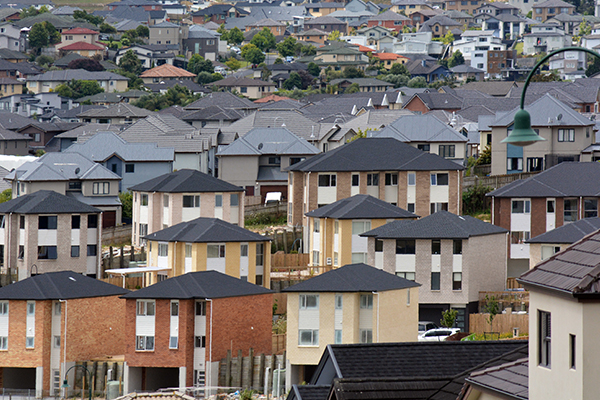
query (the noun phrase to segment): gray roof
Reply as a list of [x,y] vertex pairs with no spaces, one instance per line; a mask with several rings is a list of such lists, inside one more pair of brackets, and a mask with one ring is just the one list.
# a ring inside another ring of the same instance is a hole
[[586,218],[570,223],[564,225],[539,235],[527,241],[526,243],[571,244],[582,239],[585,236],[596,231],[600,230],[600,218]]
[[465,84],[461,86],[462,89],[469,90],[477,90],[484,93],[489,94],[493,96],[506,96],[517,84],[512,81],[484,81],[482,82],[470,82]]
[[145,238],[152,241],[156,241],[198,243],[231,242],[255,242],[270,241],[271,239],[217,218],[205,218],[201,217],[187,222],[183,222],[153,233],[146,236]]
[[186,106],[185,110],[194,110],[203,109],[212,106],[219,106],[223,108],[242,109],[255,109],[259,106],[245,98],[241,98],[229,92],[213,92]]
[[552,7],[557,8],[575,8],[575,6],[571,4],[565,2],[561,0],[548,0],[543,2],[542,2],[535,5],[536,8]]
[[0,288],[0,299],[5,300],[48,300],[71,299],[114,296],[129,293],[129,290],[92,278],[70,271],[62,271],[60,272],[53,272],[36,275]]
[[245,189],[231,184],[227,182],[196,170],[186,169],[182,169],[177,171],[157,177],[136,185],[130,188],[131,191],[155,192],[176,193],[190,193],[213,192],[239,192]]
[[529,178],[522,180],[515,181],[505,186],[487,194],[487,196],[512,198],[515,197],[579,197],[581,196],[600,197],[600,163],[594,162],[563,162]]
[[324,16],[320,17],[314,19],[305,21],[305,25],[311,26],[314,25],[335,24],[339,24],[343,25],[346,24],[346,23],[334,17]]
[[425,27],[431,29],[431,25],[432,26],[437,23],[443,26],[462,26],[462,24],[444,15],[436,15],[423,23],[422,28]]
[[403,15],[395,13],[395,12],[389,10],[382,13],[372,17],[368,20],[375,21],[406,21],[411,19]]
[[408,115],[402,116],[395,121],[388,125],[380,131],[372,133],[372,137],[389,137],[397,139],[403,142],[467,142],[468,139],[454,129],[437,118],[428,113],[420,115]]
[[185,121],[237,121],[245,116],[243,112],[235,109],[231,109],[223,108],[219,106],[209,106],[209,107],[202,109],[189,112],[181,116],[181,119]]
[[466,383],[477,388],[482,388],[486,392],[492,391],[503,397],[507,395],[512,399],[523,400],[529,400],[529,363],[528,358],[523,358],[516,361],[496,366],[490,367],[473,373],[466,379]]
[[336,85],[342,82],[346,81],[352,83],[357,83],[361,87],[372,87],[385,86],[391,88],[393,85],[388,82],[373,78],[342,78],[338,79],[335,79],[330,82],[331,85]]
[[180,26],[174,23],[167,21],[166,21],[153,25],[149,26],[150,29],[159,28],[179,28]]
[[419,216],[415,214],[369,195],[359,194],[348,198],[342,199],[314,210],[306,213],[307,217],[341,219],[415,219]]
[[129,143],[112,132],[99,132],[84,143],[75,143],[65,150],[65,152],[74,152],[82,154],[96,162],[102,162],[106,161],[114,155],[126,162],[164,162],[171,163],[174,159],[174,150],[171,148],[159,148],[156,144],[136,143]]
[[30,140],[32,139],[30,135],[16,133],[10,130],[6,129],[0,127],[0,140]]
[[[66,138],[77,139],[81,137],[88,136],[93,136],[99,132],[112,131],[118,131],[121,125],[107,124],[103,124],[91,123],[89,124],[83,124],[78,127],[55,136],[55,137],[60,138]],[[82,142],[86,139],[82,139],[81,142]]]
[[324,273],[302,282],[296,284],[287,288],[282,291],[287,293],[298,292],[378,292],[419,287],[420,284],[394,275],[384,271],[362,263],[350,264]]
[[485,71],[470,66],[465,64],[461,64],[454,67],[450,68],[451,73],[484,73]]
[[22,195],[7,202],[0,204],[0,213],[6,214],[10,213],[21,214],[45,214],[100,213],[101,210],[83,203],[54,191],[44,190],[40,190],[30,194]]
[[274,292],[271,290],[216,271],[199,271],[173,277],[142,289],[131,292],[121,297],[128,299],[210,299],[234,297],[269,294]]
[[111,72],[103,71],[87,71],[83,69],[76,69],[72,70],[49,71],[42,74],[29,77],[27,81],[60,81],[83,80],[93,80],[97,81],[106,80],[128,80],[128,78]]
[[78,117],[83,118],[102,118],[129,117],[133,117],[142,118],[152,114],[153,112],[146,109],[141,108],[128,104],[124,103],[124,104],[119,103],[108,107],[109,108],[100,108],[90,109],[83,112],[78,115]]
[[360,236],[375,237],[381,239],[467,239],[474,236],[478,236],[495,234],[508,233],[506,229],[491,224],[470,216],[459,216],[446,211],[440,211],[417,220],[407,221],[394,221],[387,224],[364,233]]
[[319,150],[314,146],[285,128],[254,128],[244,135],[223,149],[219,151],[218,156],[258,155],[266,154],[289,155],[309,155],[318,154]]
[[337,148],[321,154],[289,167],[289,171],[320,172],[359,171],[431,171],[462,170],[463,167],[454,162],[434,154],[427,153],[393,138],[363,138],[345,144]]

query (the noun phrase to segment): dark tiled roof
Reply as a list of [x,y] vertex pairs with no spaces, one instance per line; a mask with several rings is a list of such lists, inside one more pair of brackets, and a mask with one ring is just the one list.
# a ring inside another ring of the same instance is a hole
[[365,233],[360,236],[369,236],[376,237],[380,239],[467,239],[473,236],[477,236],[504,233],[509,232],[505,229],[469,216],[459,216],[446,211],[440,211],[418,220],[410,221],[394,221]]
[[72,198],[63,195],[57,192],[46,190],[41,190],[30,194],[23,195],[4,203],[0,204],[0,213],[31,214],[55,214],[78,213],[100,213],[101,210],[78,201]]
[[581,239],[591,233],[600,230],[600,218],[585,218],[575,222],[569,223],[539,235],[526,242],[528,243],[571,244]]
[[417,215],[384,201],[368,195],[363,194],[359,194],[321,207],[305,214],[309,217],[343,219],[368,219],[417,218]]
[[196,170],[183,169],[171,173],[165,174],[141,183],[128,189],[134,191],[153,192],[182,193],[219,192],[239,192],[245,189],[231,184],[227,182]]
[[563,162],[525,180],[519,180],[487,194],[487,196],[500,197],[554,197],[581,196],[600,197],[600,163],[594,162]]
[[466,381],[472,386],[485,388],[487,392],[490,390],[499,394],[512,396],[510,398],[526,400],[529,398],[529,380],[528,369],[529,365],[528,358],[523,358],[516,361],[488,368],[473,373]]
[[[331,390],[334,395],[331,399],[340,400],[362,400],[378,398],[395,399],[428,400],[448,383],[450,379],[443,377],[438,378],[433,378],[416,380],[413,378],[366,378],[344,379],[336,379],[333,384]],[[404,395],[410,393],[410,397]],[[319,400],[324,400],[327,398],[322,398]]]
[[263,236],[217,218],[205,218],[201,217],[187,222],[183,222],[151,234],[144,238],[154,241],[165,241],[170,242],[175,241],[193,243],[204,242],[208,243],[217,242],[245,242],[270,241],[268,237]]
[[289,396],[295,397],[295,399],[300,400],[327,400],[330,389],[330,385],[293,385],[292,390]]
[[257,295],[273,293],[272,290],[238,279],[216,271],[202,271],[189,273],[168,279],[145,288],[127,294],[122,298],[135,299],[209,299]]
[[207,107],[216,105],[223,108],[242,109],[255,109],[259,106],[244,98],[240,98],[229,92],[214,92],[192,103],[185,107],[186,110],[195,110],[207,108]]
[[437,155],[424,152],[393,138],[363,138],[346,144],[335,149],[318,155],[290,167],[291,171],[333,172],[342,171],[418,171],[425,170],[429,171],[448,170],[462,170],[463,167],[452,161],[443,158]]
[[0,288],[0,299],[5,300],[47,300],[70,299],[112,296],[129,293],[129,290],[92,278],[70,271],[61,271],[36,275],[26,279]]
[[340,268],[337,268],[307,280],[284,289],[283,292],[364,292],[398,290],[415,287],[419,287],[421,284],[416,283],[362,263],[346,265]]

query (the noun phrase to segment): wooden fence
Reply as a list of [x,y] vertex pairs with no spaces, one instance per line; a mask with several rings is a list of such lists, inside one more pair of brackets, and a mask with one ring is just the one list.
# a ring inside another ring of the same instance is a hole
[[479,292],[479,313],[486,311],[485,307],[489,299],[494,298],[498,303],[500,311],[507,309],[525,312],[529,310],[529,291],[517,290],[513,291],[489,292]]
[[283,354],[283,353],[286,349],[286,334],[273,334],[272,337],[272,354]]
[[507,282],[506,287],[508,289],[521,289],[524,287],[519,283],[517,282],[516,278],[507,278]]
[[268,387],[272,387],[272,377],[273,371],[277,368],[285,368],[286,362],[285,350],[282,355],[264,355],[266,354],[255,355],[253,349],[250,349],[249,356],[243,357],[240,349],[237,353],[237,357],[233,355],[231,350],[227,350],[227,358],[221,360],[219,364],[219,386],[239,388],[247,388],[262,391],[264,388],[266,367],[270,367],[270,373],[267,378],[268,382]]
[[310,259],[309,254],[305,253],[291,254],[287,254],[283,252],[278,252],[271,255],[271,267],[272,271],[277,271],[280,269],[299,267],[307,267]]
[[508,313],[504,314],[499,314],[495,316],[492,326],[488,323],[489,314],[469,314],[469,332],[473,333],[482,334],[486,332],[497,332],[501,334],[512,333],[516,327],[519,335],[527,334],[529,327],[529,314],[513,313]]
[[525,179],[537,174],[539,172],[526,172],[528,173],[523,173],[503,175],[488,176],[484,177],[475,176],[467,177],[463,177],[463,191],[467,191],[469,188],[474,187],[478,185],[487,186],[497,189],[513,182],[520,179]]

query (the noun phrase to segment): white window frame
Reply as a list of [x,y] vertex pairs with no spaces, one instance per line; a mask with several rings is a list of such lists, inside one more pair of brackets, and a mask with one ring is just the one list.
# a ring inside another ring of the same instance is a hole
[[[299,297],[299,306],[300,310],[318,310],[319,308],[319,295],[317,294],[300,294]],[[313,304],[309,304],[309,298],[314,298],[314,302]]]
[[[301,346],[318,346],[319,344],[319,330],[317,329],[299,329],[298,338],[298,345]],[[303,337],[304,336],[302,335],[307,333],[311,334],[310,335],[310,342],[304,342],[302,341]]]

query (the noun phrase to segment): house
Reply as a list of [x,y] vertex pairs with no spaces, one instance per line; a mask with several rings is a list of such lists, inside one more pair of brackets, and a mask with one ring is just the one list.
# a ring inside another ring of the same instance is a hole
[[338,31],[342,34],[347,34],[347,23],[344,22],[336,18],[328,16],[323,16],[313,19],[304,21],[304,29],[306,30],[317,29],[326,32],[330,33],[334,31]]
[[473,15],[477,12],[474,11],[478,10],[484,3],[483,0],[445,0],[445,9],[448,11],[456,10],[464,12]]
[[17,94],[22,94],[25,83],[12,78],[0,78],[0,97],[11,96]]
[[74,53],[86,57],[90,57],[98,56],[103,57],[106,50],[103,45],[92,44],[84,42],[77,42],[72,44],[61,47],[60,51],[64,53]]
[[549,70],[558,72],[562,79],[569,79],[573,80],[577,78],[587,78],[585,71],[587,68],[587,54],[580,51],[575,51],[571,52],[565,52],[555,56],[551,57],[550,61]]
[[525,33],[527,26],[531,24],[531,20],[519,15],[515,15],[508,13],[503,13],[495,15],[483,13],[474,17],[477,24],[481,24],[483,30],[498,30],[501,38],[512,40],[516,40]]
[[548,0],[543,2],[536,4],[532,7],[533,13],[532,15],[533,19],[539,22],[544,22],[552,18],[561,13],[568,14],[574,14],[575,10],[575,6],[569,3],[567,3],[561,0]]
[[483,81],[485,75],[485,71],[462,64],[463,65],[458,65],[454,67],[450,68],[450,71],[455,78],[459,82],[466,82],[467,80],[472,81]]
[[[479,302],[479,292],[484,291],[502,291],[506,286],[506,268],[508,237],[508,230],[469,216],[460,216],[443,210],[417,220],[409,221],[394,221],[359,235],[368,239],[367,263],[387,272],[404,278],[422,283],[419,289],[419,321],[440,321],[443,311],[452,308],[459,312],[455,326],[465,331],[469,331],[469,314],[478,312]],[[487,260],[484,265],[480,262]]]
[[468,27],[473,25],[474,17],[466,12],[454,10],[448,10],[443,12],[443,16],[444,15],[462,24]]
[[433,32],[418,32],[416,33],[412,33],[400,34],[401,40],[393,43],[392,46],[392,52],[399,54],[411,54],[407,57],[414,57],[411,55],[415,54],[435,57],[436,56],[440,56],[445,49],[445,47],[440,41],[433,41]]
[[[439,38],[443,37],[447,34],[452,32],[452,30],[457,29],[461,29],[462,24],[444,15],[436,15],[423,23],[420,28],[419,32],[431,32],[434,38]],[[469,0],[470,3],[477,2],[475,3],[480,4],[481,0]],[[455,0],[450,0],[446,2],[449,3]],[[463,2],[467,0],[459,0]]]
[[579,27],[581,23],[585,21],[582,15],[569,14],[565,13],[561,13],[550,19],[545,22],[553,22],[560,24],[563,30],[568,34],[575,35],[579,33]]
[[183,31],[181,53],[189,56],[190,57],[194,54],[198,54],[207,59],[213,61],[218,61],[218,55],[220,51],[224,51],[227,42],[220,39],[220,34],[215,31],[207,29],[198,25],[193,25]]
[[508,277],[516,277],[529,269],[530,247],[527,241],[553,229],[586,218],[598,217],[598,200],[600,188],[596,188],[594,176],[600,176],[600,164],[593,162],[564,162],[526,179],[517,181],[491,192],[487,196],[492,198],[492,223],[509,230],[511,235],[511,244],[509,248]]
[[390,70],[394,64],[400,64],[404,65],[410,61],[408,57],[393,53],[380,52],[373,54],[373,58],[374,57],[380,60],[382,66],[386,69]]
[[431,111],[438,110],[443,110],[449,112],[454,112],[462,110],[462,99],[448,93],[430,92],[432,93],[416,93],[401,107],[404,109],[409,110],[416,114],[425,114]]
[[247,196],[260,196],[264,200],[268,192],[281,192],[283,200],[288,198],[288,175],[284,170],[319,153],[318,149],[306,140],[299,137],[284,127],[278,128],[255,128],[218,151],[217,156],[219,160],[219,174],[220,178],[235,185],[245,188]]
[[314,266],[324,266],[336,268],[342,265],[367,262],[367,240],[358,236],[362,233],[378,227],[394,220],[400,220],[405,221],[418,218],[415,214],[371,196],[363,194],[359,194],[340,200],[306,213],[307,218],[308,240],[305,245],[304,251],[310,254],[310,263]]
[[328,38],[329,33],[318,29],[311,29],[309,30],[295,34],[299,41],[318,43],[323,45]]
[[413,78],[421,76],[425,78],[426,82],[430,83],[438,80],[442,80],[446,77],[450,76],[450,72],[447,67],[444,66],[437,63],[437,60],[431,60],[422,58],[424,59],[417,59],[413,61],[406,64],[407,69]]
[[[506,50],[502,51],[487,51],[486,77],[494,79],[498,78],[502,78],[506,75],[506,70],[514,67],[517,63],[517,52],[514,50]],[[479,52],[475,53],[479,55]]]
[[183,222],[187,222],[198,217],[217,218],[244,227],[244,192],[242,188],[196,170],[182,169],[177,171],[161,175],[136,185],[130,188],[133,193],[133,203],[132,207],[133,225],[132,242],[139,246],[144,242],[143,237],[167,227]]
[[382,129],[372,133],[372,137],[387,137],[396,139],[428,153],[436,154],[449,160],[454,160],[461,164],[467,157],[467,138],[449,125],[443,122],[436,117],[431,115],[406,115],[399,118]]
[[412,26],[419,26],[434,16],[444,13],[441,9],[432,9],[422,8],[421,10],[412,12],[408,15],[412,22]]
[[581,219],[564,225],[548,231],[530,239],[526,242],[529,246],[530,253],[529,268],[532,269],[539,263],[566,249],[586,236],[600,230],[600,218],[595,217]]
[[372,17],[370,17],[367,23],[367,27],[381,26],[392,30],[396,32],[400,32],[404,26],[411,25],[411,19],[403,15],[390,10],[389,10],[382,13]]
[[351,79],[342,78],[338,79],[334,79],[330,81],[330,85],[338,85],[338,91],[343,93],[345,90],[354,84],[358,84],[360,92],[384,92],[392,88],[392,85],[388,82],[373,78],[355,78]]
[[102,228],[121,224],[121,204],[118,198],[118,184],[121,179],[118,175],[78,153],[50,152],[33,161],[27,162],[12,170],[4,179],[12,185],[12,197],[15,198],[42,190],[51,190],[102,210]]
[[[74,386],[76,370],[71,370],[66,378],[64,373],[78,361],[122,355],[125,350],[125,301],[118,297],[125,294],[128,290],[70,271],[62,271],[35,275],[23,280],[0,288],[1,319],[0,338],[3,387],[28,391],[39,398],[49,395],[60,396],[62,379]],[[106,317],[110,309],[110,318]]]
[[567,35],[559,26],[558,24],[552,23],[543,23],[531,27],[531,33],[524,35],[523,55],[530,55],[545,52],[549,53],[560,48],[567,47],[572,44],[572,39],[571,35]]
[[228,351],[240,352],[246,357],[252,354],[270,354],[272,347],[271,331],[273,295],[271,290],[226,275],[216,271],[190,272],[123,295],[126,302],[125,333],[124,343],[125,349],[124,394],[138,391],[153,392],[165,388],[177,388],[183,392],[190,387],[218,386],[219,362],[228,356]]
[[151,178],[171,172],[174,156],[174,149],[160,148],[155,144],[135,143],[128,143],[113,132],[100,132],[83,142],[76,142],[64,151],[79,153],[96,162],[101,164],[122,178],[119,190],[123,192],[129,191],[132,187],[146,181]]
[[5,49],[10,50],[17,52],[25,51],[26,45],[26,39],[21,33],[21,29],[15,25],[9,22],[0,24],[0,46]]
[[248,12],[231,4],[214,4],[210,6],[192,13],[192,22],[195,24],[202,24],[211,21],[220,25],[226,22],[230,18],[237,18],[248,15]]
[[321,355],[330,345],[339,344],[402,342],[416,341],[418,331],[418,283],[386,273],[363,263],[355,263],[332,270],[284,289],[287,295],[286,386],[308,381],[319,362]]
[[498,113],[494,121],[489,124],[492,136],[492,175],[512,174],[512,173],[541,171],[564,161],[591,161],[591,153],[582,154],[583,150],[594,143],[594,122],[583,116],[549,94],[546,94],[524,108],[531,114],[531,126],[539,131],[540,135],[546,139],[527,147],[519,147],[500,143],[512,129],[514,117],[518,109],[502,114]]
[[254,79],[243,77],[239,78],[234,76],[231,76],[221,80],[207,84],[208,87],[222,88],[230,92],[235,91],[250,99],[257,99],[276,91],[276,85],[271,82],[266,82],[259,79]]
[[462,34],[460,39],[453,42],[452,47],[452,52],[460,51],[465,59],[466,60],[472,60],[474,51],[495,50],[506,50],[506,45],[502,43],[502,38],[498,36],[498,32],[493,30],[485,30],[479,31],[476,30],[472,31],[466,31]]
[[29,155],[29,142],[32,139],[29,135],[17,133],[0,127],[0,154],[5,155],[9,155],[24,156]]
[[354,67],[363,70],[369,65],[369,58],[355,46],[342,44],[340,45],[330,45],[318,48],[316,56],[304,57],[298,60],[300,62],[304,62],[306,63],[313,62],[321,68],[325,68],[330,67],[337,71],[342,71],[348,67]]
[[328,14],[328,17],[336,18],[343,22],[347,23],[349,28],[353,26],[359,26],[364,25],[369,18],[375,15],[375,14],[367,10],[357,11],[345,10],[341,10]]
[[118,103],[106,108],[95,108],[84,111],[76,116],[83,122],[89,123],[110,124],[131,124],[152,114],[151,111],[134,106],[130,104]]
[[99,40],[99,32],[94,30],[83,28],[74,28],[70,29],[61,31],[61,42],[55,45],[56,50],[62,50],[69,51],[68,49],[64,49],[65,47],[70,46],[77,44],[85,44],[104,49],[104,46],[98,44]]
[[163,44],[170,45],[179,45],[182,36],[181,27],[178,25],[168,21],[157,24],[149,26],[149,35],[148,44],[153,45],[157,44],[159,45]]
[[[261,235],[217,218],[200,217],[189,221],[176,224],[143,237],[147,241],[149,254],[147,263],[151,276],[148,281],[153,282],[159,281],[166,276],[172,277],[200,271],[216,271],[266,288],[270,287],[270,278],[271,264],[270,238]],[[162,269],[163,273],[155,272]],[[154,277],[158,274],[163,276]]]
[[325,1],[327,2],[315,2],[306,4],[307,9],[309,13],[315,17],[319,17],[326,16],[336,11],[340,11],[345,9],[345,4],[341,2],[331,2]]
[[166,63],[148,70],[144,71],[140,76],[144,83],[148,84],[153,83],[159,83],[162,81],[175,79],[178,80],[190,80],[194,79],[197,75],[188,71]]
[[433,154],[427,153],[393,138],[378,138],[374,137],[355,140],[342,146],[318,155],[289,167],[289,210],[288,225],[306,224],[303,214],[317,208],[357,194],[368,194],[375,197],[422,216],[441,210],[446,210],[458,214],[461,209],[461,165]]
[[50,190],[40,190],[29,194],[20,196],[0,205],[1,228],[2,266],[9,272],[15,273],[19,280],[25,279],[31,274],[30,267],[35,264],[39,273],[43,273],[69,270],[96,278],[100,274],[102,210]]
[[274,20],[270,18],[266,18],[261,20],[260,20],[250,24],[246,25],[246,31],[249,31],[253,29],[264,30],[262,29],[267,28],[273,35],[278,36],[282,36],[286,29],[286,24]]
[[27,87],[28,91],[33,93],[48,92],[55,90],[57,86],[67,83],[73,80],[96,81],[105,92],[112,92],[117,91],[122,92],[127,91],[128,78],[111,72],[103,71],[88,71],[81,69],[71,70],[49,71],[42,74],[31,76],[27,78]]
[[173,64],[176,55],[178,51],[177,45],[156,44],[152,45],[138,44],[134,44],[127,48],[118,49],[116,55],[116,63],[119,64],[121,59],[128,50],[132,50],[141,62],[143,68],[148,69],[165,64]]
[[398,13],[404,13],[405,15],[409,15],[415,12],[426,10],[432,10],[431,4],[424,0],[395,0],[390,8],[391,11]]

